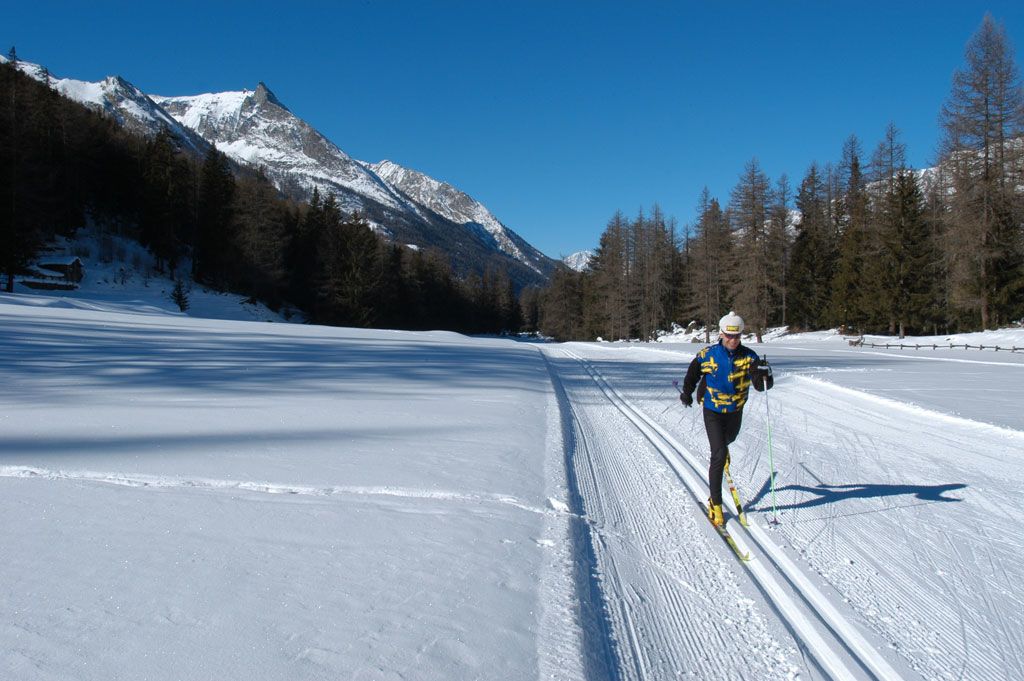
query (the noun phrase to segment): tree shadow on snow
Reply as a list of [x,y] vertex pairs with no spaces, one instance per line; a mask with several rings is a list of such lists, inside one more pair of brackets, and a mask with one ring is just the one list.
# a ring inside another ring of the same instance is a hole
[[104,319],[94,320],[29,319],[0,314],[0,374],[17,383],[7,388],[22,401],[80,401],[93,392],[115,388],[123,394],[149,388],[203,390],[213,394],[277,394],[362,395],[371,387],[376,395],[408,397],[411,384],[428,388],[431,394],[442,394],[453,388],[509,386],[542,394],[547,390],[547,373],[536,349],[509,342],[491,341],[472,342],[459,334],[379,332],[269,324],[261,326],[211,322],[155,319],[145,324]]

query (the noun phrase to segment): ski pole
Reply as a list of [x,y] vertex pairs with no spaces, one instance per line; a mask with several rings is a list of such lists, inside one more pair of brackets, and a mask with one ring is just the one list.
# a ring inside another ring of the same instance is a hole
[[[771,524],[779,524],[776,501],[775,482],[775,469],[773,459],[773,454],[770,411],[768,393],[769,391],[765,385],[766,424],[767,428],[768,448],[770,472],[770,482],[772,505],[773,518]],[[767,366],[767,359],[765,355],[764,360]],[[769,374],[772,372],[769,367]]]
[[[673,380],[672,384],[681,395],[681,391],[682,392],[678,385],[678,380]],[[672,406],[671,404],[665,408],[661,413],[662,415],[668,411]]]

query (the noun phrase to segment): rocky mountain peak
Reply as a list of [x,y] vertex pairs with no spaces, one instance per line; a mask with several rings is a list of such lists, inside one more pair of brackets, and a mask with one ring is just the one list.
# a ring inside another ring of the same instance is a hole
[[282,103],[266,85],[262,80],[258,84],[253,96],[257,104],[260,105],[272,104],[280,108],[290,112],[286,106]]

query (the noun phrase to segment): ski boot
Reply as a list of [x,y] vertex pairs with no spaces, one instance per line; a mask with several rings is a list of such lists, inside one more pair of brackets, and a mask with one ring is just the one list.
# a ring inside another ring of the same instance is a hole
[[716,527],[723,527],[725,523],[722,510],[721,504],[714,504],[710,498],[708,500],[708,520]]

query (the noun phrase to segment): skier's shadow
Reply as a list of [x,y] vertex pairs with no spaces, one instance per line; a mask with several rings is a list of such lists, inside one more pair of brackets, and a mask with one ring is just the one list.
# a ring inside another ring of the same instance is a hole
[[[906,496],[911,496],[923,502],[960,502],[961,498],[954,496],[944,496],[947,492],[967,488],[966,484],[958,483],[935,485],[848,484],[833,485],[823,483],[815,486],[792,484],[776,488],[776,493],[792,491],[816,496],[797,503],[776,506],[778,510],[812,508],[853,499],[861,499]],[[770,492],[770,480],[766,480],[759,491],[748,504],[749,510],[768,510],[758,509],[758,505]]]

